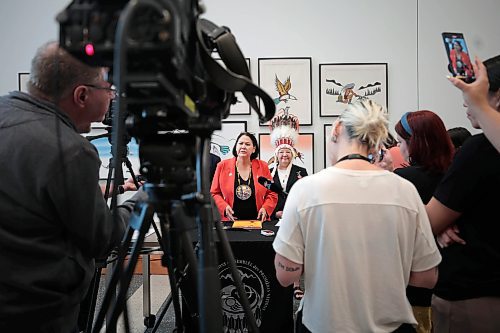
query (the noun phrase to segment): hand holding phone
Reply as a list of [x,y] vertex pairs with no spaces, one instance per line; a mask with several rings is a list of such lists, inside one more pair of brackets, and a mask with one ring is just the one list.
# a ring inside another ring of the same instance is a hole
[[464,37],[462,33],[456,33],[444,32],[442,35],[449,62],[448,69],[452,75],[468,83],[474,82],[475,77],[469,53]]

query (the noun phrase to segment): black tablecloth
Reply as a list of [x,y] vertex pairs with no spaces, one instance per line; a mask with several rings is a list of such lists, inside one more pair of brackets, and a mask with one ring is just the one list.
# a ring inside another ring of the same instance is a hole
[[[248,297],[261,332],[293,332],[293,287],[284,288],[277,282],[274,264],[275,253],[272,247],[274,236],[262,236],[259,229],[248,231],[227,231],[227,233],[242,280],[246,287]],[[219,273],[223,302],[223,315],[226,332],[232,331],[232,329],[245,328],[242,320],[244,316],[243,311],[240,307],[233,307],[235,290],[232,284],[233,282],[228,265],[221,257],[221,252],[219,246]],[[262,228],[276,232],[279,227],[275,227],[275,222],[265,222]]]
[[[293,332],[293,287],[283,288],[276,279],[274,264],[275,253],[272,247],[274,236],[263,236],[259,230],[236,230],[232,229],[226,231],[240,275],[245,286],[251,307],[261,332]],[[219,258],[219,276],[221,284],[221,290],[224,328],[224,332],[244,332],[247,327],[246,320],[231,274],[229,266],[224,258],[220,244],[216,236],[216,241]],[[276,222],[265,222],[262,229],[271,230],[277,232]],[[230,226],[226,222],[224,226]]]
[[[260,232],[261,230],[238,229],[234,229],[230,228],[231,229],[226,229],[226,233],[230,242],[272,242],[274,240],[274,236],[263,236]],[[264,222],[262,225],[262,230],[270,230],[276,233],[279,228],[275,226],[276,222],[272,221],[273,222]],[[224,227],[227,228],[231,227],[232,222],[223,222]]]

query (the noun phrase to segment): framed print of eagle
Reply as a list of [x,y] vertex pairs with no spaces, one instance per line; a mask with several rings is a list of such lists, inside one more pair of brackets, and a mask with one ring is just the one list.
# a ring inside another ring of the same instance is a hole
[[[290,112],[298,117],[301,125],[312,125],[312,110],[311,63],[311,58],[258,58],[258,80],[260,87],[268,93],[274,101],[277,112],[282,109],[288,108]],[[268,125],[268,123],[260,123],[261,126]]]

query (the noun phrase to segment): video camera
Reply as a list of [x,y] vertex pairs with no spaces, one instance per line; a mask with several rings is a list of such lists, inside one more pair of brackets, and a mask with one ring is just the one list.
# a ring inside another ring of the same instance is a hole
[[[241,91],[262,122],[268,121],[274,115],[275,107],[271,98],[252,82],[246,61],[229,29],[218,26],[200,16],[204,11],[198,0],[141,0],[129,2],[125,0],[73,0],[57,17],[60,27],[60,45],[71,54],[89,65],[109,67],[113,74],[113,82],[119,93],[112,118],[120,118],[113,122],[113,131],[118,132],[115,141],[121,140],[123,130],[116,128],[126,123],[128,132],[137,139],[139,145],[157,141],[168,142],[177,141],[182,135],[172,135],[174,130],[188,131],[190,137],[197,135],[207,136],[221,127],[221,120],[228,115],[231,104],[237,102],[233,92]],[[226,67],[221,66],[211,55],[217,50]],[[256,97],[260,98],[265,108],[265,115],[261,112]],[[141,164],[151,164],[148,157],[141,154]],[[155,181],[169,176],[164,171],[155,177]],[[185,137],[183,142],[191,147],[196,146]],[[113,156],[121,156],[123,152],[118,152]]]
[[[56,17],[60,25],[60,45],[77,58],[90,65],[108,67],[114,71],[121,70],[129,75],[124,86],[118,87],[119,82],[114,82],[121,94],[125,93],[131,107],[139,103],[142,110],[146,104],[167,107],[171,116],[168,122],[178,128],[208,125],[204,120],[195,124],[186,122],[183,118],[204,118],[214,116],[219,120],[227,115],[228,109],[234,98],[234,91],[243,91],[248,99],[254,100],[250,104],[259,112],[259,106],[254,102],[256,95],[265,98],[265,94],[258,93],[258,87],[244,87],[252,84],[249,71],[244,58],[228,28],[219,26],[199,17],[203,11],[199,1],[163,0],[142,0],[129,3],[128,0],[74,0]],[[212,52],[217,50],[226,66],[227,71],[214,60],[210,61]],[[265,101],[267,115],[259,114],[260,120],[269,120],[274,110]],[[184,116],[171,112],[172,108],[184,111]],[[162,130],[173,129],[166,126]],[[228,40],[234,44],[228,46]],[[219,44],[223,39],[226,44]],[[233,77],[227,82],[227,77]]]

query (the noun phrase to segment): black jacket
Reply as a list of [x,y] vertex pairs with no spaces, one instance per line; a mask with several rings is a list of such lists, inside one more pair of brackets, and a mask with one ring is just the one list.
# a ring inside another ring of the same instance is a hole
[[[290,190],[297,180],[308,175],[306,169],[293,164],[291,168],[286,187],[283,191],[287,193],[282,193],[278,194],[278,201],[274,211],[271,216],[271,219],[274,220],[276,219],[276,212],[283,211],[284,206],[286,201],[287,194]],[[279,177],[278,171],[276,171],[273,180],[276,185],[278,185],[279,189],[283,190]],[[273,170],[271,168],[271,173]]]
[[71,120],[51,103],[39,100],[19,91],[0,98],[0,191],[0,266],[3,272],[0,276],[0,323],[17,316],[24,316],[29,320],[48,320],[67,315],[84,297],[94,273],[94,258],[105,258],[108,252],[123,236],[132,202],[119,209],[121,214],[119,223],[115,224],[98,184],[100,162],[96,148],[77,132]]

